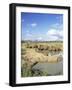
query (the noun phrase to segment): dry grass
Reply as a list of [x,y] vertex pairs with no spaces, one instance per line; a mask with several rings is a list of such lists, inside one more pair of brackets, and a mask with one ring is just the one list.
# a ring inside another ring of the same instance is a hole
[[[48,42],[50,43],[46,42],[48,43],[42,42],[44,43],[40,42],[42,43],[36,42],[38,43],[34,42],[30,42],[32,43],[26,42],[23,43],[22,41],[21,46],[21,73],[23,74],[20,74],[24,77],[37,75],[34,73],[33,75],[32,71],[32,67],[36,64],[41,62],[42,63],[46,63],[44,62],[51,63],[56,63],[62,60],[63,60],[62,57],[63,56],[55,55],[49,55],[49,53],[55,52],[54,53],[58,52],[63,51],[63,43],[61,42],[56,43],[58,42]],[[42,75],[44,75],[43,73]]]
[[36,48],[40,50],[44,50],[55,51],[63,51],[63,43],[59,42],[61,43],[57,42],[59,43],[55,42],[47,43],[36,43],[30,42],[32,43],[22,43],[22,48],[34,48],[32,49]]
[[[34,63],[42,62],[43,63],[44,62],[55,63],[60,61],[61,59],[60,60],[58,55],[46,56],[44,54],[36,52],[34,49],[27,49],[26,54],[24,55],[22,55],[23,60],[22,58],[22,65],[24,60],[26,64],[27,63],[29,67],[32,66]],[[29,65],[30,65],[30,66],[29,66]]]

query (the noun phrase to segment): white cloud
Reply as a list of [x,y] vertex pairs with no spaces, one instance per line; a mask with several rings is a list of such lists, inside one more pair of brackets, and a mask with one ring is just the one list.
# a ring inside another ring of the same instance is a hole
[[51,30],[48,30],[46,34],[49,41],[50,40],[62,40],[63,38],[63,30],[49,29]]
[[63,22],[62,25],[59,21],[59,23],[52,24],[51,27],[51,28],[56,29],[63,29]]
[[61,29],[63,24],[57,23],[54,24],[52,24],[51,27],[52,28],[58,29],[56,28]]
[[29,33],[27,33],[27,34],[25,35],[29,37],[33,35]]
[[59,35],[62,36],[63,36],[63,30],[61,30],[60,32],[59,30]]
[[48,36],[47,40],[48,38],[48,41],[54,41],[58,39],[58,37],[56,36]]
[[36,23],[32,23],[31,25],[32,27],[36,27],[38,25]]
[[53,35],[57,33],[57,30],[55,29],[49,29],[51,30],[47,30],[49,31],[45,34],[49,35]]
[[42,40],[42,37],[38,37],[38,40]]
[[60,24],[58,23],[56,23],[51,26],[57,28],[58,27],[59,29]]

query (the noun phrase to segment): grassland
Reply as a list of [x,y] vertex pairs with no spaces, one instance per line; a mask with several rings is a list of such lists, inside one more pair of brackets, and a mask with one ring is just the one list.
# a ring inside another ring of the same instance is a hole
[[29,41],[22,41],[21,44],[21,76],[24,77],[39,76],[48,76],[50,75],[46,72],[43,72],[39,70],[35,71],[34,72],[33,67],[39,63],[57,63],[61,61],[62,59],[63,61],[62,56],[61,54],[60,56],[60,52],[63,52],[63,42],[61,41],[52,41],[46,42],[42,41],[44,42],[34,41],[35,42]]

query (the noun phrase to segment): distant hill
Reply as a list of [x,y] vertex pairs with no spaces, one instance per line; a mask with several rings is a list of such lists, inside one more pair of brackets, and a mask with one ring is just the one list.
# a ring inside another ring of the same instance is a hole
[[35,42],[39,43],[37,42],[42,43],[47,43],[56,42],[59,43],[57,42],[61,43],[59,42],[63,43],[63,41],[42,41],[34,40],[36,41],[27,40],[23,40],[21,41],[22,43],[29,42]]

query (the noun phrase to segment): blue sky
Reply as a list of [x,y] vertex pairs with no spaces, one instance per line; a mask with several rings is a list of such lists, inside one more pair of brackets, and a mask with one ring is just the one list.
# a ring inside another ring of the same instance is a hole
[[33,40],[46,41],[52,41],[59,40],[63,40],[63,14],[52,14],[48,13],[50,14],[46,13],[48,14],[44,13],[26,13],[22,12],[21,15],[21,29],[22,37],[21,35],[23,41],[24,40],[30,40],[35,41]]

